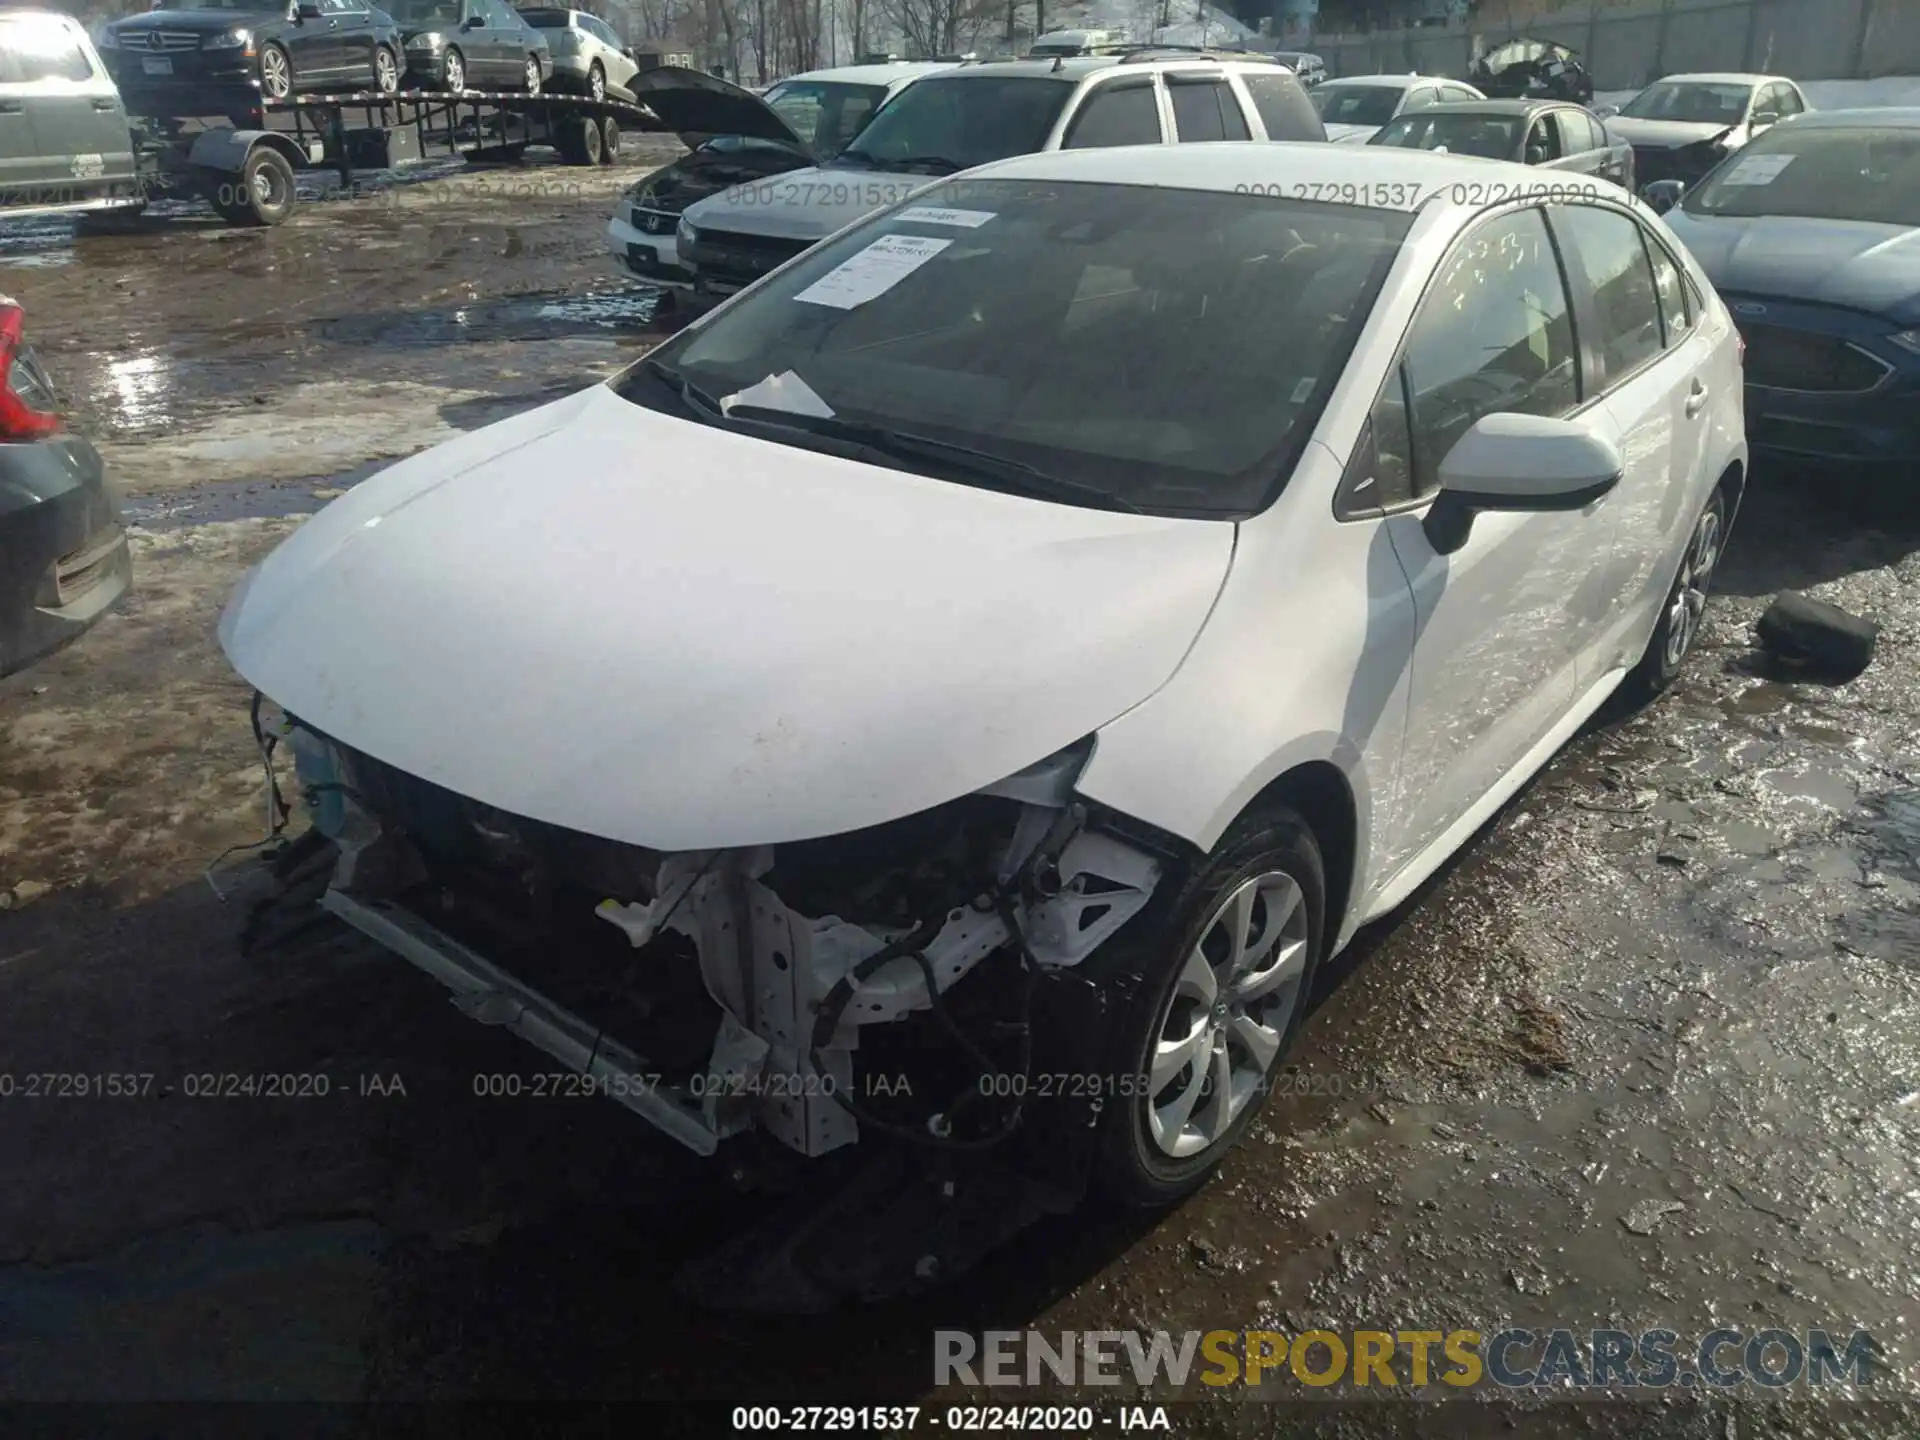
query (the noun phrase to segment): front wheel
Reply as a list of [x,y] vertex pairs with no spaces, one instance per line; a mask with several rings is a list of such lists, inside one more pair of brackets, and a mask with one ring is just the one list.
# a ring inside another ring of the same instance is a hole
[[1727,492],[1724,486],[1717,488],[1697,519],[1647,649],[1626,682],[1631,698],[1641,702],[1649,701],[1673,685],[1699,634],[1704,618],[1711,582],[1723,549],[1727,525]]
[[531,96],[540,95],[542,84],[542,72],[538,58],[530,55],[525,61],[523,85],[526,93]]
[[384,47],[377,47],[374,53],[373,67],[375,88],[378,93],[388,95],[397,93],[400,87],[400,69],[395,54]]
[[1274,1069],[1297,1035],[1323,947],[1326,904],[1324,863],[1315,836],[1294,811],[1276,807],[1242,820],[1209,858],[1199,861],[1170,899],[1142,916],[1142,934],[1112,960],[1111,991],[1126,996],[1116,1017],[1112,1068],[1118,1097],[1103,1119],[1095,1182],[1104,1193],[1127,1204],[1171,1204],[1200,1187],[1249,1127],[1266,1099]]
[[605,100],[606,94],[606,80],[604,66],[596,59],[591,63],[588,74],[588,88],[591,98],[597,101]]
[[282,100],[291,96],[294,87],[293,68],[287,51],[277,43],[270,42],[260,47],[259,62],[262,91],[268,98]]

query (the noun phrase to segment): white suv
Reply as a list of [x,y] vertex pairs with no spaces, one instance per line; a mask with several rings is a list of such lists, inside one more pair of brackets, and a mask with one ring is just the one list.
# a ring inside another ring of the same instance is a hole
[[1327,136],[1303,85],[1288,69],[1268,59],[1218,57],[1169,47],[1117,56],[1035,59],[969,65],[921,81],[888,106],[829,164],[738,187],[687,208],[678,230],[679,260],[703,294],[730,294],[867,213],[895,203],[938,177],[1023,153],[1195,141],[1322,140]]

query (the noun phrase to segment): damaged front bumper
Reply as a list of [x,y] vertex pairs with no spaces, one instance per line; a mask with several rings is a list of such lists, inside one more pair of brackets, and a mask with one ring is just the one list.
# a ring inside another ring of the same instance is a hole
[[[1018,1129],[1030,1070],[1060,1057],[1036,1054],[1035,996],[1047,979],[1072,973],[1146,907],[1167,859],[1090,823],[1072,790],[1091,745],[1074,746],[973,797],[868,833],[777,847],[661,855],[507,816],[400,774],[286,717],[271,729],[290,743],[315,826],[339,848],[322,908],[448,986],[460,1011],[478,1022],[506,1027],[697,1154],[712,1155],[728,1137],[759,1129],[799,1156],[821,1157],[875,1134],[979,1150]],[[505,920],[507,895],[526,901]]]

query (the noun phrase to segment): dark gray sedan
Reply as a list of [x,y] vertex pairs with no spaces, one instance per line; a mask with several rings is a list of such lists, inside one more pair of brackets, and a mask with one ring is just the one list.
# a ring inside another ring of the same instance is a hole
[[1403,114],[1377,132],[1368,143],[1504,160],[1605,179],[1631,190],[1635,179],[1633,150],[1626,142],[1613,136],[1599,118],[1578,104],[1546,100],[1510,99],[1442,103]]
[[65,430],[52,386],[24,337],[24,313],[15,302],[0,295],[0,676],[8,675],[78,637],[124,598],[131,584],[131,565],[115,494],[106,482],[100,456],[86,440]]

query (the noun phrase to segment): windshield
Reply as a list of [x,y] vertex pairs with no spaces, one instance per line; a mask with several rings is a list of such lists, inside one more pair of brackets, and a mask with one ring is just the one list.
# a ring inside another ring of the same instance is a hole
[[1418,111],[1393,121],[1372,138],[1371,144],[1436,151],[1494,159],[1512,159],[1517,153],[1522,122],[1520,116]]
[[456,26],[461,20],[461,0],[392,0],[381,7],[404,26],[425,27]]
[[[1104,184],[964,179],[935,187],[812,251],[650,356],[717,402],[772,404],[796,414],[892,430],[1031,470],[1124,508],[1208,516],[1254,513],[1275,493],[1342,370],[1411,220],[1410,215],[1255,194]],[[625,398],[684,416],[689,411],[643,363],[612,382]]]
[[935,77],[913,83],[887,104],[844,152],[842,161],[910,172],[948,174],[992,161],[1040,151],[1075,86],[1073,81],[1041,76]]
[[1310,96],[1324,123],[1366,126],[1382,126],[1392,119],[1405,92],[1400,87],[1384,85],[1340,85],[1336,82],[1329,82],[1312,89]]
[[1750,85],[1733,83],[1663,82],[1649,86],[1620,110],[1624,117],[1728,126],[1738,124],[1744,117],[1754,88]]
[[1920,228],[1920,129],[1892,127],[1807,127],[1791,123],[1773,128],[1716,170],[1683,201],[1683,209],[1694,214],[1736,216],[1783,216],[1859,221]]
[[886,86],[865,84],[789,81],[774,85],[763,98],[816,155],[826,159],[836,154],[867,124],[886,96]]

